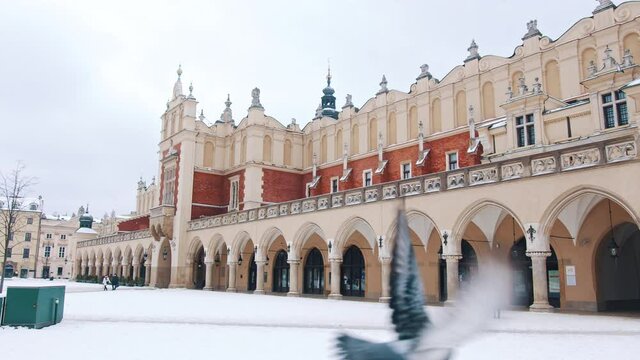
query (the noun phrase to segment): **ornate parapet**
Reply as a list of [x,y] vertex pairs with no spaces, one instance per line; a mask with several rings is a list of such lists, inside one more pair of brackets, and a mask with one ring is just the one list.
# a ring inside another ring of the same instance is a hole
[[557,166],[555,157],[551,156],[552,157],[548,157],[537,159],[531,160],[531,171],[533,176],[551,173],[555,172]]
[[161,237],[165,237],[169,239],[169,240],[173,239],[173,222],[175,214],[175,207],[168,205],[161,205],[151,209],[150,212],[150,232],[155,240],[159,241]]
[[472,186],[488,183],[493,183],[498,181],[498,170],[497,166],[493,167],[469,171],[469,185]]
[[609,145],[605,147],[606,154],[606,158],[607,162],[615,162],[629,160],[633,159],[637,157],[637,147],[634,141],[625,142]]
[[76,246],[78,248],[96,246],[128,241],[149,238],[152,236],[149,230],[140,230],[142,231],[137,231],[117,234],[84,241],[79,241]]
[[600,152],[599,148],[592,148],[583,150],[564,154],[561,155],[561,167],[563,171],[570,170],[587,167],[594,166],[599,164],[601,159]]

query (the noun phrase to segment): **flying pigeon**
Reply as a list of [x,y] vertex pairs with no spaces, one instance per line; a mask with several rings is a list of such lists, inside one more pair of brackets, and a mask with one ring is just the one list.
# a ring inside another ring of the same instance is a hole
[[462,293],[455,309],[440,327],[432,323],[425,311],[423,286],[410,239],[407,221],[404,211],[399,210],[397,217],[397,226],[394,243],[390,282],[391,298],[389,305],[392,310],[392,320],[397,336],[397,340],[385,343],[374,343],[343,334],[337,338],[338,355],[341,360],[444,360],[451,359],[455,349],[461,341],[465,340],[478,331],[493,312],[501,306],[505,290],[503,273],[498,273],[490,266],[477,277],[469,287],[467,293]]

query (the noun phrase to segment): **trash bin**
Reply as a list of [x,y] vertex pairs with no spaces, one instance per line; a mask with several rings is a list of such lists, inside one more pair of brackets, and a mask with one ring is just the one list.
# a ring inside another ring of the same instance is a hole
[[65,286],[53,286],[49,287],[8,287],[5,300],[5,313],[2,325],[17,326],[23,326],[38,329],[59,323],[63,317],[65,290]]

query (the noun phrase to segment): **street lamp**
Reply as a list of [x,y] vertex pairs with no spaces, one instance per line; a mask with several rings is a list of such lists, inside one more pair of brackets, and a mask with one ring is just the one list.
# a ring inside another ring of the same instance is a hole
[[608,248],[610,256],[615,259],[618,257],[619,253],[619,247],[616,241],[615,240],[615,235],[612,223],[612,221],[611,200],[608,200],[608,206],[610,225],[611,239],[608,245]]

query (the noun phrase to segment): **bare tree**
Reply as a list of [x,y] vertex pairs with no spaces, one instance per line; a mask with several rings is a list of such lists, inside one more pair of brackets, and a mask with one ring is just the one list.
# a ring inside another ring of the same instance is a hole
[[0,242],[0,250],[2,253],[2,263],[0,281],[0,295],[3,291],[6,264],[8,255],[9,244],[15,233],[25,226],[26,222],[24,219],[28,213],[23,200],[30,187],[36,182],[33,178],[27,177],[23,174],[24,166],[22,163],[18,163],[15,169],[9,174],[0,173],[0,235],[2,239]]

